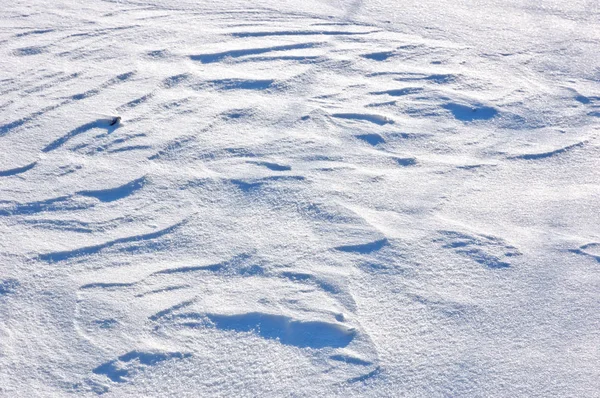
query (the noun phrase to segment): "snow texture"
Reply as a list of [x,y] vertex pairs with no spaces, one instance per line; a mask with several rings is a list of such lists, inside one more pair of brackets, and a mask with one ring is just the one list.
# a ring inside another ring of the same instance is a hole
[[313,0],[207,0],[6,0],[0,11],[0,396],[211,397],[600,397],[600,11],[598,1],[522,0],[443,1]]

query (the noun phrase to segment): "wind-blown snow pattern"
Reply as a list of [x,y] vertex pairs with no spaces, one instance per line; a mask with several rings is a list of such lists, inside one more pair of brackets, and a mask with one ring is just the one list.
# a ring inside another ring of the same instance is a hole
[[520,0],[442,1],[309,0],[305,1],[15,0],[0,8],[0,396],[389,397],[594,397],[600,392],[600,13],[597,1]]

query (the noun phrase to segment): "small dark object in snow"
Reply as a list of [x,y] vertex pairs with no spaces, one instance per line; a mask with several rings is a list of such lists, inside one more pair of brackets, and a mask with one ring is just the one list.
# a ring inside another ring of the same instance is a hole
[[117,124],[121,121],[121,117],[119,116],[117,116],[113,118],[112,119],[110,122],[110,126],[113,126]]

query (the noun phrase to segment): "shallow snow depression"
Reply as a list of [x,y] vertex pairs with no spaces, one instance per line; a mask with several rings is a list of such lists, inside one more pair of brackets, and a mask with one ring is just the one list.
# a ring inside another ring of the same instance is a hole
[[7,1],[0,12],[0,396],[390,396],[597,396],[600,389],[600,144],[600,13],[594,1],[456,1],[308,1],[206,2],[184,1],[37,1]]

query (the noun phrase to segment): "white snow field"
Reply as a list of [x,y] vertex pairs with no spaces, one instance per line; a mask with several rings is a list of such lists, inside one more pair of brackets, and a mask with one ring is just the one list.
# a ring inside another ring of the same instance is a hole
[[[3,0],[0,11],[0,397],[478,397],[600,397],[600,3],[596,0],[405,0],[204,1],[196,0]],[[109,125],[113,116],[122,116],[120,124]]]

